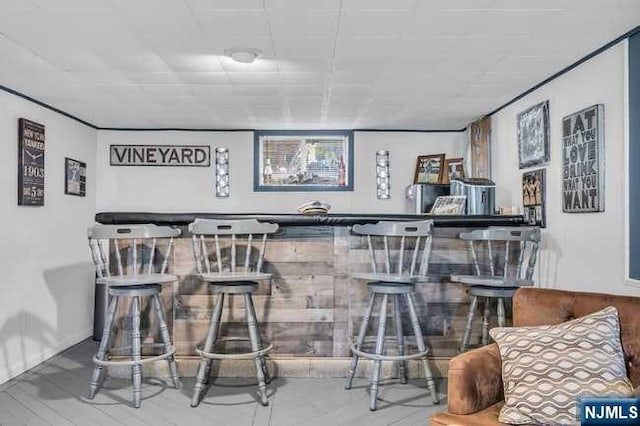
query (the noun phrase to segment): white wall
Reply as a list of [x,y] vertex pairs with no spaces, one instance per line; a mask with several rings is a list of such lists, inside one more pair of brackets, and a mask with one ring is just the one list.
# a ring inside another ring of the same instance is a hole
[[[624,178],[625,163],[624,154],[624,44],[619,43],[496,114],[492,118],[492,177],[497,182],[496,205],[522,205],[521,192],[522,170],[518,170],[518,157],[516,123],[516,114],[535,103],[548,99],[550,111],[551,162],[547,167],[547,210],[546,217],[547,227],[543,234],[544,250],[541,254],[539,279],[541,287],[546,287],[618,294],[638,294],[638,289],[625,286],[624,265]],[[561,197],[561,123],[563,117],[597,103],[604,103],[605,133],[605,212],[572,214],[562,212]]]
[[[354,192],[253,192],[253,132],[150,132],[98,131],[97,174],[98,188],[97,208],[98,212],[113,211],[248,213],[296,213],[296,207],[304,202],[317,199],[332,204],[332,213],[406,213],[404,194],[405,187],[412,182],[416,159],[419,154],[445,153],[450,157],[466,156],[466,133],[355,132],[355,177]],[[231,196],[226,199],[215,198],[214,185],[214,168],[186,167],[109,167],[109,144],[206,144],[212,147],[228,147],[230,154],[230,182]],[[375,152],[381,149],[390,150],[391,196],[389,200],[376,200],[375,183]]]
[[[0,250],[0,272],[2,276],[2,296],[0,300],[0,383],[7,380],[90,335],[92,328],[93,296],[93,271],[86,241],[86,229],[92,223],[95,212],[96,176],[95,172],[96,140],[97,136],[94,130],[63,116],[4,92],[0,92],[0,168],[4,177],[0,180],[0,193],[4,201],[0,206],[3,229]],[[45,155],[45,207],[17,207],[18,120],[21,116],[45,125],[46,140]],[[64,194],[64,156],[87,162],[88,167],[87,184],[87,196],[83,198]]]

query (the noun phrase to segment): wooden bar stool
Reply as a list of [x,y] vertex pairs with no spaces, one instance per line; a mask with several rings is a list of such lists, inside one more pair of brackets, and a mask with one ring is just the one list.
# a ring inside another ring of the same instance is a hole
[[[216,359],[255,359],[260,402],[264,405],[268,405],[266,386],[270,379],[264,355],[272,349],[272,345],[264,346],[260,337],[252,295],[259,285],[256,281],[271,279],[271,274],[261,272],[267,241],[267,235],[277,232],[279,226],[275,224],[259,222],[255,219],[237,220],[219,220],[197,219],[188,226],[192,237],[193,250],[197,271],[201,280],[209,283],[212,291],[217,296],[211,317],[209,329],[202,349],[196,349],[202,358],[200,363],[191,406],[196,407],[199,403],[209,379],[212,361]],[[249,338],[235,337],[220,338],[219,333],[225,296],[242,296],[245,310]],[[216,342],[238,341],[249,340],[251,347],[251,352],[235,353],[223,353],[214,350]],[[254,249],[254,234],[257,245]]]
[[[366,313],[362,321],[357,339],[350,347],[353,355],[345,388],[350,390],[360,356],[374,361],[374,366],[372,370],[370,410],[375,411],[377,407],[377,399],[382,361],[397,361],[401,383],[407,383],[407,359],[422,359],[426,381],[434,404],[439,403],[435,382],[426,357],[429,351],[426,347],[415,306],[415,283],[426,280],[431,249],[433,221],[400,222],[382,221],[375,224],[354,225],[352,229],[353,234],[366,236],[371,268],[370,272],[352,274],[353,278],[369,281],[367,285],[370,296]],[[390,299],[393,304],[393,317],[398,355],[385,355],[384,349],[388,304]],[[418,352],[413,354],[405,354],[405,340],[401,317],[401,302],[402,298],[407,309]],[[381,299],[375,346],[374,352],[362,350],[376,300]],[[382,258],[383,264],[379,265],[378,258]]]
[[506,325],[505,299],[510,299],[518,288],[522,286],[532,286],[534,283],[532,279],[537,259],[538,247],[540,239],[540,229],[536,227],[491,227],[487,229],[482,229],[460,234],[459,238],[468,242],[474,265],[475,275],[451,275],[451,281],[468,284],[471,301],[465,329],[460,348],[460,352],[464,352],[469,344],[478,298],[483,296],[484,302],[482,329],[482,346],[489,343],[491,300],[497,300],[497,308],[498,326],[502,327]]
[[[93,399],[103,380],[103,367],[114,366],[131,366],[133,382],[133,406],[139,408],[141,399],[142,364],[167,359],[174,387],[179,388],[180,384],[174,358],[175,348],[171,343],[170,336],[164,315],[164,309],[160,298],[161,284],[177,281],[176,276],[166,272],[173,244],[173,238],[180,235],[180,230],[167,227],[144,225],[96,225],[88,230],[89,242],[93,260],[98,274],[97,283],[107,285],[110,301],[98,353],[93,357],[94,369],[90,384],[89,399]],[[131,299],[129,313],[131,320],[131,346],[117,349],[124,350],[130,349],[130,360],[110,360],[109,352],[117,348],[110,348],[111,338],[114,331],[116,312],[121,299]],[[163,351],[160,355],[142,358],[141,353],[141,301],[142,297],[148,297],[153,306],[152,310],[159,324],[159,332],[162,343],[151,345],[161,347]]]

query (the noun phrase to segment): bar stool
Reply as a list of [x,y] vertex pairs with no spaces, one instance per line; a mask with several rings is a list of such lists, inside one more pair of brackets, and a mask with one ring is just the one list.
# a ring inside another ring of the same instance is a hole
[[[377,399],[382,361],[397,361],[401,383],[407,383],[407,359],[422,359],[426,381],[434,404],[439,404],[435,383],[426,357],[429,351],[425,345],[415,305],[415,283],[426,279],[431,249],[433,221],[400,222],[382,221],[375,224],[354,225],[352,229],[353,234],[366,236],[371,268],[370,272],[352,274],[353,278],[369,281],[367,285],[370,296],[366,313],[362,321],[356,342],[351,344],[351,350],[353,354],[345,388],[350,390],[360,356],[371,360],[375,364],[372,370],[370,410],[375,411],[377,407]],[[401,317],[400,299],[404,299],[414,335],[418,352],[414,354],[405,354],[405,345]],[[384,349],[388,304],[390,297],[393,304],[393,316],[398,355],[384,355]],[[375,346],[373,353],[362,349],[377,298],[381,299]],[[378,264],[377,258],[382,258],[384,267]]]
[[487,229],[482,229],[460,234],[459,238],[468,242],[473,260],[475,275],[452,275],[450,281],[469,285],[469,293],[472,297],[463,338],[461,343],[460,352],[464,352],[469,344],[478,298],[483,296],[484,302],[482,329],[482,345],[489,344],[489,336],[491,301],[497,299],[497,306],[498,326],[502,327],[506,324],[505,305],[505,299],[510,299],[518,288],[522,286],[532,286],[534,283],[532,279],[537,260],[538,246],[540,239],[540,229],[536,227],[521,227],[517,228],[501,227],[491,227]]
[[[143,225],[96,225],[88,230],[89,244],[98,277],[96,283],[106,285],[110,301],[98,353],[93,357],[94,369],[90,384],[89,399],[93,399],[103,380],[103,367],[116,366],[131,366],[133,382],[133,406],[139,408],[141,397],[142,364],[167,359],[174,387],[179,388],[180,384],[174,358],[175,348],[171,343],[170,336],[164,316],[164,309],[159,296],[162,284],[176,281],[177,277],[166,272],[173,245],[173,238],[180,235],[180,230],[151,224]],[[131,318],[131,347],[116,348],[121,350],[131,349],[130,360],[110,360],[109,352],[116,349],[110,347],[112,334],[115,330],[115,318],[117,309],[122,299],[130,299],[129,314]],[[159,325],[159,332],[162,344],[149,344],[155,347],[160,346],[164,352],[159,355],[141,358],[141,300],[144,296],[149,298]]]
[[[192,237],[193,251],[198,275],[202,281],[208,282],[213,293],[217,296],[211,317],[209,329],[202,349],[196,348],[202,359],[200,363],[191,406],[196,407],[199,403],[210,375],[211,365],[214,359],[255,359],[260,401],[264,406],[269,405],[265,386],[270,380],[264,355],[272,349],[273,345],[264,346],[260,337],[252,295],[259,285],[256,281],[271,279],[271,274],[261,272],[266,247],[267,235],[277,232],[279,226],[275,224],[259,222],[255,219],[237,220],[219,220],[197,219],[188,226]],[[213,350],[217,342],[248,340],[241,337],[233,337],[219,338],[219,332],[224,301],[226,296],[243,296],[251,351],[240,353],[223,353]],[[253,248],[255,234],[258,248]]]

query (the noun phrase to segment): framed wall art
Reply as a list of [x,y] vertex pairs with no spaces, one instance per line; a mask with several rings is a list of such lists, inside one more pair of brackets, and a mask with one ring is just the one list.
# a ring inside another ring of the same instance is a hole
[[449,158],[445,159],[444,167],[444,171],[441,183],[444,184],[449,184],[452,179],[460,179],[465,177],[464,166],[464,159],[461,157],[457,158]]
[[44,206],[45,182],[45,126],[20,117],[18,127],[18,205],[31,206]]
[[546,174],[546,169],[538,169],[523,173],[522,180],[522,191],[525,222],[529,225],[534,226],[546,227],[546,202],[545,198]]
[[456,196],[438,196],[435,201],[433,206],[429,214],[434,215],[460,215],[464,212],[466,204],[466,196],[462,195]]
[[86,195],[86,163],[69,158],[65,158],[65,194],[83,197]]
[[537,104],[518,114],[517,119],[517,130],[519,161],[519,167],[520,169],[547,164],[550,157],[549,136],[549,102],[545,101]]
[[563,212],[571,213],[598,212],[605,211],[605,174],[604,121],[604,104],[597,104],[572,114],[563,118],[562,125],[563,132],[562,143],[563,172],[562,185],[562,198]]
[[444,171],[445,154],[433,154],[429,155],[424,155],[418,156],[414,176],[414,183],[432,183],[436,184],[441,182]]

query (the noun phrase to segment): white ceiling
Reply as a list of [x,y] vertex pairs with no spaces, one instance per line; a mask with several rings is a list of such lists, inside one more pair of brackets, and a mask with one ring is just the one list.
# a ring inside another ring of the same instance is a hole
[[[640,24],[640,0],[0,0],[0,83],[101,127],[269,128],[299,128],[459,129],[568,65]],[[238,64],[223,55],[223,50],[233,47],[259,48],[266,53],[253,64]]]

